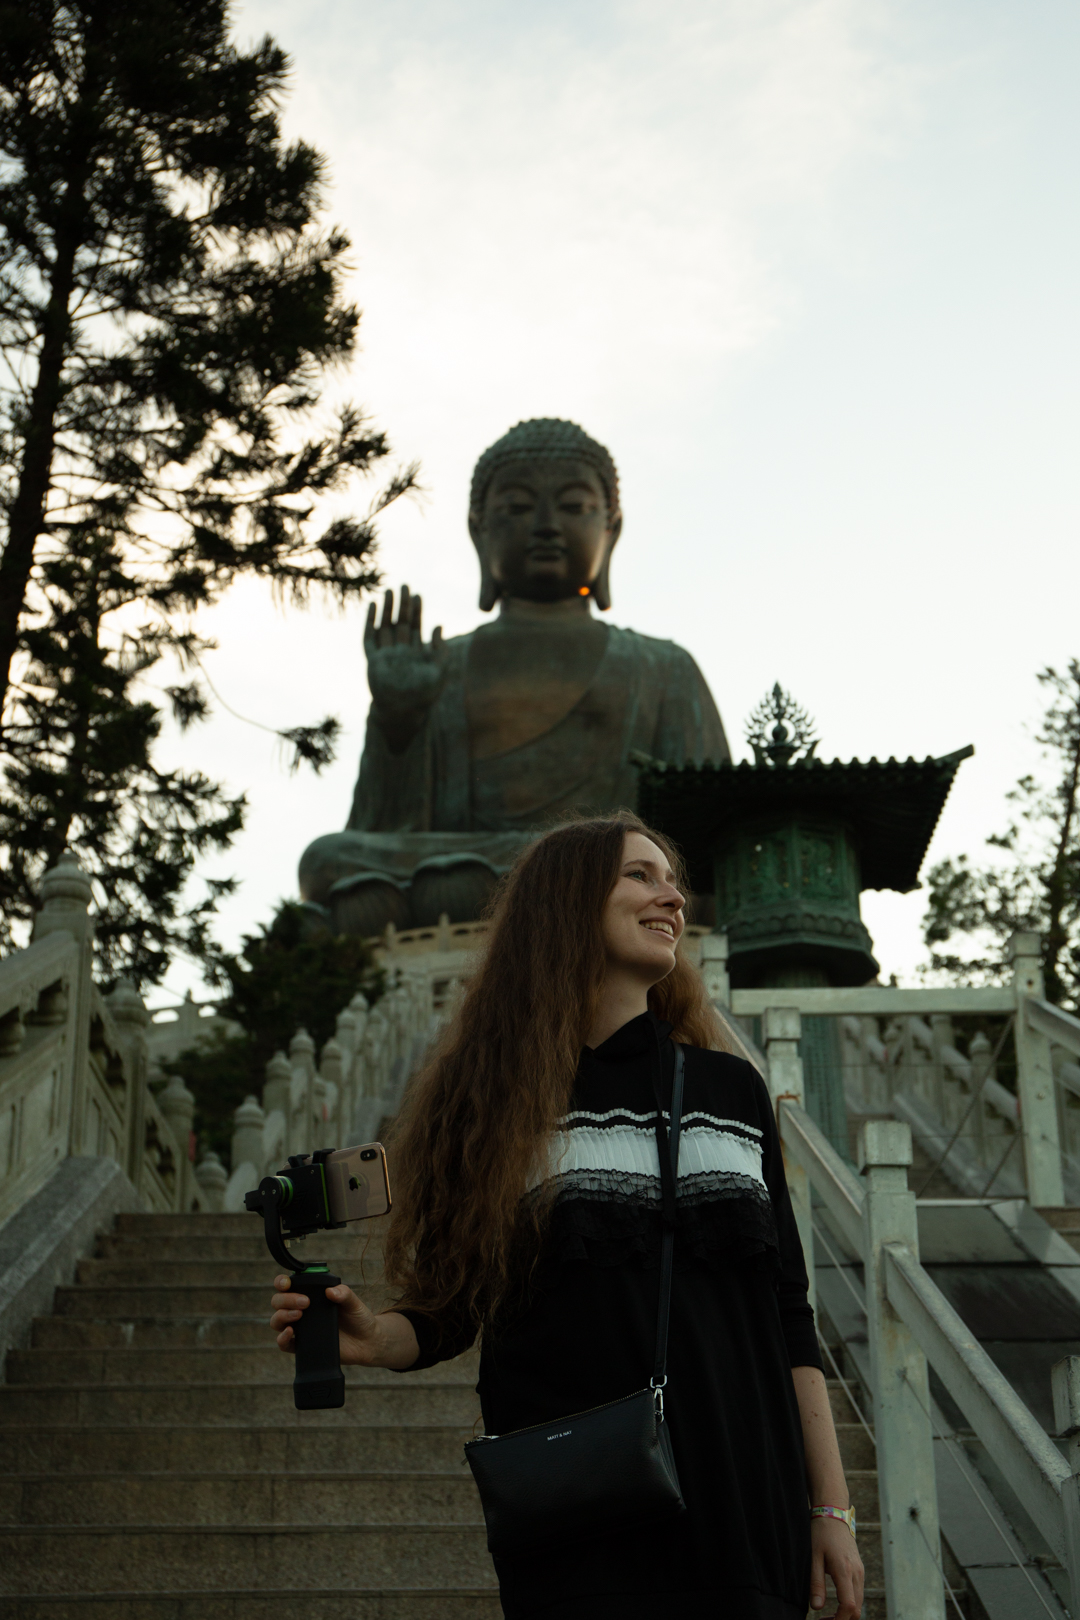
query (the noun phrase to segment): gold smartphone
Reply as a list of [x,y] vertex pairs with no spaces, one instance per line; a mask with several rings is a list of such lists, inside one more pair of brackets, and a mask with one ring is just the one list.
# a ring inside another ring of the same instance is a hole
[[330,1214],[334,1222],[347,1222],[388,1214],[392,1203],[384,1148],[380,1142],[336,1150],[323,1161]]

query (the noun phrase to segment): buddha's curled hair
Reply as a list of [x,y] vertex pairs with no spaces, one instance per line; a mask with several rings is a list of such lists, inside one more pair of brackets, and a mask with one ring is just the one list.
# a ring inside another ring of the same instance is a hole
[[[604,977],[602,909],[621,872],[625,835],[641,831],[664,851],[685,894],[682,862],[667,841],[627,811],[606,817],[573,821],[541,837],[523,853],[496,895],[484,952],[459,1009],[428,1064],[408,1087],[390,1142],[394,1204],[385,1246],[385,1274],[401,1305],[484,1330],[517,1293],[537,1254],[548,1212],[544,1199],[522,1199],[550,1150],[552,1134],[567,1113],[582,1045],[594,1019]],[[649,1006],[685,1044],[728,1050],[732,1044],[708,1001],[700,976],[680,954],[671,973],[649,992]]]
[[609,520],[618,516],[620,509],[618,474],[613,458],[605,447],[593,439],[578,425],[568,420],[553,418],[540,418],[521,421],[481,454],[474,469],[470,493],[470,512],[480,512],[491,480],[501,466],[524,460],[578,460],[591,467],[601,481],[607,497]]

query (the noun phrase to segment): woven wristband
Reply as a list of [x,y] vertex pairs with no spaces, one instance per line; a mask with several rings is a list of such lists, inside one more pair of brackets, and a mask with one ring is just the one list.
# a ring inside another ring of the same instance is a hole
[[810,1518],[835,1518],[845,1523],[854,1538],[856,1536],[856,1516],[854,1508],[842,1509],[829,1505],[819,1505],[811,1508],[810,1513]]

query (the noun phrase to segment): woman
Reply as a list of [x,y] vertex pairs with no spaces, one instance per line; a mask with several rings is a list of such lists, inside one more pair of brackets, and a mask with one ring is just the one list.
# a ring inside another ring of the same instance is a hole
[[[661,1230],[654,1082],[659,1061],[664,1097],[671,1098],[675,1040],[686,1048],[666,1412],[687,1513],[610,1536],[496,1561],[504,1613],[512,1620],[670,1620],[716,1614],[746,1620],[803,1620],[808,1606],[823,1607],[827,1571],[838,1593],[837,1620],[858,1620],[863,1569],[847,1522],[811,1509],[846,1510],[848,1502],[770,1099],[757,1070],[731,1052],[697,976],[675,951],[684,927],[684,884],[675,853],[662,837],[626,813],[559,827],[528,848],[509,877],[493,914],[487,952],[431,1065],[410,1089],[395,1134],[395,1206],[385,1245],[386,1280],[402,1291],[398,1308],[375,1315],[344,1285],[337,1289],[342,1361],[409,1371],[455,1356],[481,1337],[480,1394],[485,1432],[499,1434],[592,1408],[647,1385],[653,1355]],[[285,1352],[306,1299],[279,1276],[272,1325]]]

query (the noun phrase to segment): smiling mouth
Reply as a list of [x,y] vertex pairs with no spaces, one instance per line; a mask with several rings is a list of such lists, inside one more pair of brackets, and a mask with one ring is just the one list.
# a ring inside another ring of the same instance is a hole
[[666,921],[651,919],[643,922],[639,925],[650,931],[659,933],[668,940],[674,942],[675,936],[673,925]]

